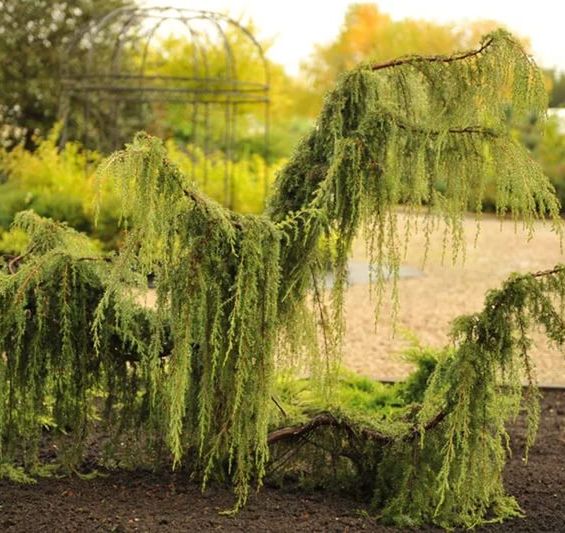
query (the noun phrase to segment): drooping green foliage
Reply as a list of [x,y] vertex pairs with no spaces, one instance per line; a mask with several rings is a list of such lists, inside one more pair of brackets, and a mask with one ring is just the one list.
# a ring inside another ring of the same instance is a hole
[[[1,439],[0,465],[12,477],[36,470],[43,422],[64,440],[65,462],[71,468],[78,466],[89,431],[99,418],[109,434],[141,442],[151,465],[166,461],[185,464],[201,481],[229,476],[237,493],[236,509],[245,502],[252,480],[260,484],[268,465],[269,445],[276,448],[321,431],[348,478],[373,495],[375,506],[386,519],[401,524],[469,525],[518,513],[516,502],[506,496],[500,478],[506,455],[505,421],[518,411],[522,370],[532,379],[526,330],[530,320],[544,324],[551,339],[561,344],[564,330],[559,302],[565,286],[562,270],[511,280],[501,291],[490,294],[484,313],[456,322],[454,349],[444,351],[438,361],[430,360],[393,395],[364,379],[342,379],[338,373],[348,254],[355,236],[364,227],[379,299],[384,294],[386,269],[397,277],[403,242],[396,225],[397,205],[402,202],[411,213],[427,211],[425,232],[443,217],[454,256],[462,252],[462,218],[468,207],[480,208],[486,178],[496,180],[498,214],[511,214],[531,231],[535,219],[549,217],[559,231],[559,206],[548,180],[511,135],[508,114],[543,113],[546,101],[537,68],[509,34],[498,32],[486,37],[479,50],[448,57],[409,57],[383,65],[364,65],[344,76],[327,98],[317,124],[281,171],[266,215],[236,215],[201,194],[168,158],[161,141],[139,133],[130,146],[110,157],[99,169],[100,179],[114,183],[122,205],[122,221],[128,232],[117,256],[97,256],[75,232],[25,213],[17,224],[31,235],[28,252],[10,263],[0,277],[0,365]],[[290,367],[308,375],[310,407],[330,412],[303,411],[292,396],[298,381],[283,390],[276,374]],[[156,303],[153,311],[142,308],[146,275],[156,277]],[[321,473],[329,452],[324,445],[307,450],[321,461],[311,474]],[[534,387],[526,401],[535,430],[537,400]],[[336,279],[327,302],[324,278],[329,263]],[[293,413],[287,413],[274,396],[280,394]]]
[[[442,215],[446,224],[446,239],[450,238],[455,258],[462,250],[462,215],[469,208],[480,210],[483,191],[488,178],[493,176],[497,186],[497,204],[499,215],[508,213],[523,220],[529,231],[533,219],[547,215],[556,219],[559,207],[550,184],[537,165],[511,136],[506,115],[510,107],[517,118],[529,112],[544,115],[546,99],[540,74],[519,45],[502,31],[485,38],[479,51],[448,58],[439,56],[433,59],[407,58],[381,66],[365,65],[345,75],[328,96],[316,127],[302,143],[279,177],[278,188],[271,205],[271,216],[275,221],[296,220],[294,238],[284,250],[282,262],[283,276],[301,301],[309,283],[309,267],[316,268],[315,246],[304,244],[316,242],[321,232],[338,232],[338,244],[334,264],[337,280],[334,300],[340,302],[348,252],[361,222],[366,225],[370,263],[385,266],[390,271],[397,272],[403,243],[397,231],[396,208],[400,202],[410,211],[426,205],[429,215]],[[425,230],[428,234],[435,216],[429,216]],[[440,180],[444,185],[443,192],[435,186]],[[384,280],[377,275],[377,285],[381,287]]]
[[[119,280],[130,270],[133,261],[142,272],[153,272],[158,280],[156,314],[169,319],[172,345],[167,386],[169,392],[167,440],[176,462],[180,461],[189,446],[194,446],[202,457],[205,479],[217,459],[228,455],[229,464],[234,463],[234,474],[241,500],[245,499],[251,474],[261,477],[267,452],[265,440],[267,429],[269,393],[274,363],[274,345],[276,340],[280,234],[274,224],[264,217],[238,215],[201,196],[167,159],[161,142],[141,135],[137,138],[129,149],[112,157],[102,171],[106,175],[111,174],[119,185],[128,222],[132,227],[112,275],[111,290],[119,290]],[[159,357],[157,344],[150,358]],[[103,327],[101,318],[94,324],[97,329]],[[103,305],[98,316],[103,317]]]
[[[320,399],[306,380],[277,388],[284,405],[284,416],[277,416],[277,425],[294,424],[283,440],[275,431],[271,438],[279,447],[273,458],[274,470],[280,475],[278,464],[284,460],[286,478],[299,475],[309,483],[373,495],[372,506],[384,520],[407,528],[431,522],[447,528],[458,525],[469,527],[522,514],[518,504],[504,489],[502,475],[508,453],[509,439],[505,424],[517,416],[521,408],[526,409],[528,422],[525,455],[534,441],[539,419],[539,393],[536,387],[534,364],[528,352],[532,342],[530,335],[533,326],[541,327],[556,346],[563,347],[565,340],[563,311],[565,292],[565,267],[559,266],[551,270],[510,277],[501,288],[488,293],[482,312],[458,318],[453,325],[453,345],[436,354],[419,348],[418,370],[404,382],[391,386],[347,376],[339,380],[331,401]],[[524,398],[522,383],[525,378],[528,384]]]
[[[23,262],[16,272],[13,262],[8,265],[9,272],[0,272],[0,300],[3,310],[0,320],[1,386],[0,432],[2,436],[0,462],[18,464],[31,474],[40,470],[38,450],[43,425],[52,425],[57,428],[61,441],[61,460],[67,468],[73,468],[82,456],[81,447],[87,436],[87,428],[92,409],[93,395],[104,390],[108,408],[116,401],[124,408],[135,400],[137,376],[128,369],[128,359],[141,360],[142,345],[147,339],[147,329],[153,313],[138,306],[132,307],[126,299],[114,301],[107,315],[107,323],[97,340],[102,349],[94,350],[92,330],[94,312],[104,294],[109,267],[85,237],[65,227],[39,217],[32,212],[21,212],[15,222],[16,227],[27,232],[30,242],[27,254],[17,259]],[[68,433],[69,439],[62,438]]]

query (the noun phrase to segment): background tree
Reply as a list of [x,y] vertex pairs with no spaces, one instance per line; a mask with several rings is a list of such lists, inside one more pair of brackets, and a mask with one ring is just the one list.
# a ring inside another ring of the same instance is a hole
[[556,70],[546,70],[545,73],[549,79],[549,106],[554,108],[565,107],[565,72],[560,72]]
[[76,0],[72,1],[30,0],[0,0],[0,124],[4,144],[11,144],[20,137],[24,138],[27,147],[33,147],[33,134],[46,133],[52,126],[57,117],[59,88],[58,83],[61,49],[81,26],[115,8],[130,4],[129,0]]

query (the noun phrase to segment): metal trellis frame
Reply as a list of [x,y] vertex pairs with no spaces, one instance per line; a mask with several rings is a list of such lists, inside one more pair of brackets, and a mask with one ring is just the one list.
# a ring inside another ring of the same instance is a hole
[[[61,144],[70,139],[79,139],[85,147],[108,151],[119,148],[140,128],[159,135],[163,126],[158,117],[178,108],[188,125],[187,142],[200,148],[206,155],[214,150],[224,154],[224,202],[230,207],[232,203],[233,161],[238,157],[237,148],[238,136],[243,129],[237,123],[243,118],[255,117],[252,127],[255,137],[261,137],[263,156],[269,160],[270,80],[269,66],[261,46],[249,29],[227,15],[215,12],[172,7],[144,7],[130,6],[116,9],[80,29],[66,47],[62,55],[60,77],[61,83],[60,118],[63,124]],[[182,72],[166,72],[167,52],[162,43],[169,35],[185,37],[187,56]],[[204,184],[208,178],[208,166],[205,162],[202,169]],[[244,57],[237,57],[236,47],[245,52]],[[238,63],[253,66],[238,69]],[[268,192],[268,179],[264,175],[265,187]]]

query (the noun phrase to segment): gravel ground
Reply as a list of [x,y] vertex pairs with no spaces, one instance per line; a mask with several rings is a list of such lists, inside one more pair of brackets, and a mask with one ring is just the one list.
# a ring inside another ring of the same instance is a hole
[[[466,249],[466,261],[453,264],[448,254],[442,265],[442,232],[434,234],[426,263],[422,265],[424,245],[424,236],[418,233],[410,241],[404,265],[422,270],[424,276],[401,278],[399,282],[399,296],[400,306],[396,332],[393,336],[390,301],[385,301],[376,330],[373,315],[373,304],[370,299],[368,284],[359,284],[350,286],[347,297],[347,330],[345,346],[345,364],[350,368],[379,379],[398,379],[404,377],[412,366],[402,359],[401,350],[407,346],[406,332],[416,335],[421,343],[440,347],[446,344],[450,321],[459,315],[481,310],[486,291],[497,287],[511,272],[526,272],[547,269],[565,260],[561,252],[559,238],[548,225],[537,224],[534,236],[528,241],[527,234],[509,221],[502,222],[485,216],[480,225],[480,232],[475,245],[476,223],[472,217],[465,221]],[[565,385],[565,356],[543,343],[543,335],[535,334],[537,345],[533,353],[540,383],[551,385]],[[355,261],[366,261],[363,242],[358,242],[351,258]]]

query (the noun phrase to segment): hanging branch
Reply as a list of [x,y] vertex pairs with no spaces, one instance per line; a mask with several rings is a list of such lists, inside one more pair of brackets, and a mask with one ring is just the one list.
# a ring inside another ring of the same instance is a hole
[[448,56],[442,55],[419,56],[415,55],[393,60],[384,63],[372,65],[371,70],[375,71],[407,64],[412,64],[417,62],[440,63],[448,64],[457,61],[465,60],[479,55],[485,51],[489,47],[493,44],[494,39],[490,38],[491,39],[486,39],[480,48]]

